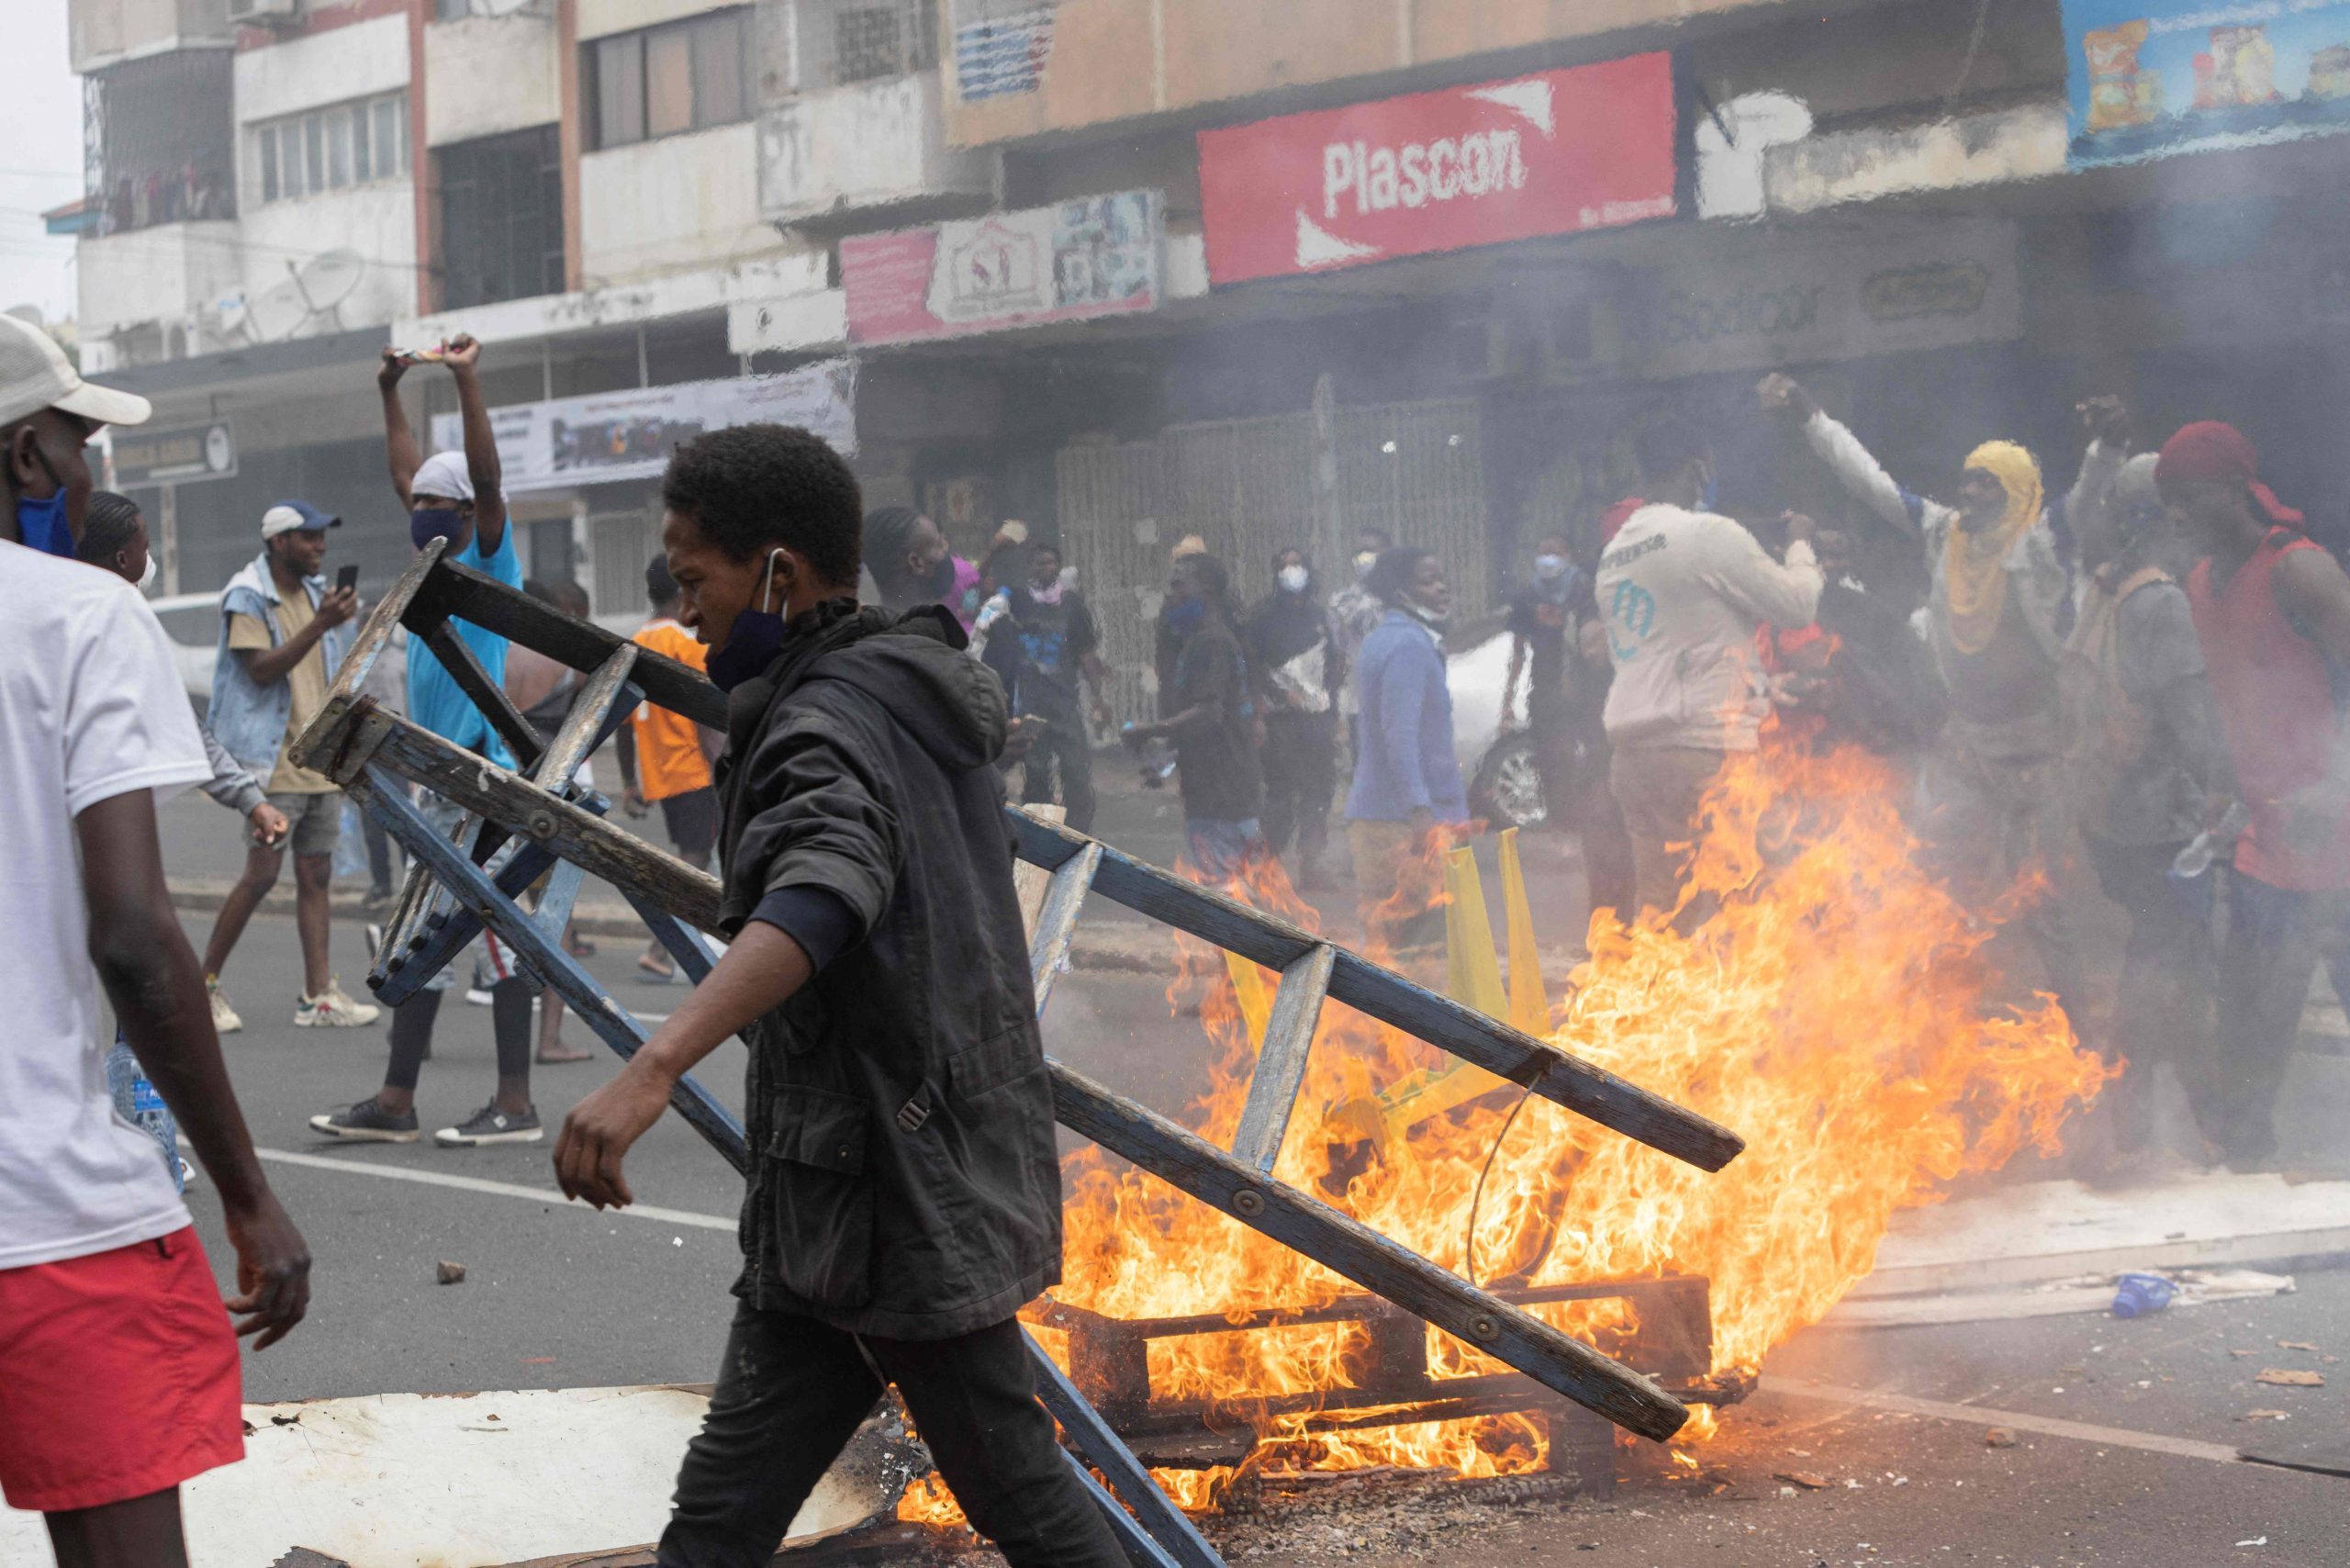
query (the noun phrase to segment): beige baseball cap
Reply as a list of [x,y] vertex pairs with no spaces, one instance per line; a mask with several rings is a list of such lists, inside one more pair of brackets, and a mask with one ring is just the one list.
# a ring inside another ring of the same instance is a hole
[[84,382],[55,342],[39,328],[17,317],[0,314],[0,424],[12,424],[49,407],[107,425],[138,425],[149,420],[152,408],[145,398]]

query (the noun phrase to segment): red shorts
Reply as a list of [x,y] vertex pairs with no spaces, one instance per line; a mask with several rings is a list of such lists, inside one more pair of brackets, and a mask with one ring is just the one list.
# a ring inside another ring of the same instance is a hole
[[76,1510],[145,1496],[243,1457],[240,1354],[232,1327],[194,1228],[160,1238],[57,1262],[0,1271],[0,1492],[14,1508],[40,1512]]

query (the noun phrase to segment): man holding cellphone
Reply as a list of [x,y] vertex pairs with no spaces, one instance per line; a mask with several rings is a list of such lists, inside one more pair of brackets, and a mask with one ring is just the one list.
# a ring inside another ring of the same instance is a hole
[[341,832],[342,795],[329,778],[297,765],[287,750],[319,709],[347,646],[356,606],[356,568],[346,566],[331,590],[323,577],[328,532],[341,521],[297,499],[269,507],[262,520],[263,553],[231,577],[221,597],[222,614],[209,717],[213,734],[229,754],[263,781],[268,800],[290,826],[274,844],[249,831],[246,868],[224,902],[207,946],[203,962],[216,1030],[223,1035],[242,1028],[220,985],[219,975],[255,908],[278,879],[286,843],[296,857],[297,924],[306,977],[293,1021],[297,1026],[360,1026],[375,1022],[381,1009],[348,998],[329,970],[330,890],[333,853]]

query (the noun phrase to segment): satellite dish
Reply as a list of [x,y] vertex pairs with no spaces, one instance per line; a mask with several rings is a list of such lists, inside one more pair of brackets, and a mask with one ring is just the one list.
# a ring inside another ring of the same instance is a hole
[[256,295],[247,296],[242,323],[249,337],[255,342],[274,342],[292,337],[301,330],[312,313],[299,287],[298,277],[291,277]]
[[366,269],[366,261],[355,251],[340,247],[323,252],[295,269],[293,281],[309,314],[330,313],[353,291]]

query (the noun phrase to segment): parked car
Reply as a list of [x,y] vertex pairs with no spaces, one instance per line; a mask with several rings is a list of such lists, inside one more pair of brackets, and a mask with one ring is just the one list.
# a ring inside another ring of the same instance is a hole
[[[1483,817],[1495,828],[1537,826],[1548,818],[1543,787],[1531,733],[1520,722],[1505,731],[1500,723],[1511,638],[1501,631],[1448,656],[1448,678],[1453,702],[1455,751],[1468,790],[1472,815]],[[1570,766],[1582,766],[1581,748],[1577,748]]]

